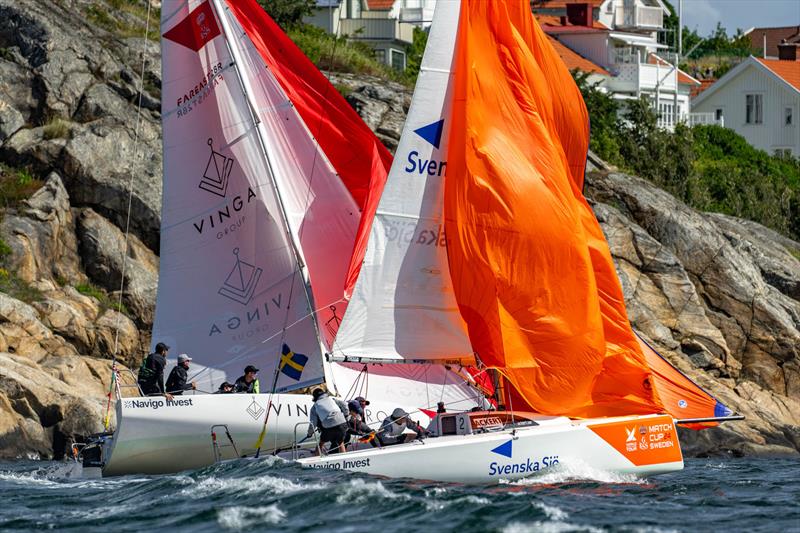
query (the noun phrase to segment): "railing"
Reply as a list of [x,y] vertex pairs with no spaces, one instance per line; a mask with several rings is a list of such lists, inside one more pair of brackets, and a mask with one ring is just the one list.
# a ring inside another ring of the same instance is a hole
[[706,113],[690,113],[688,116],[688,125],[692,127],[698,125],[719,125],[724,127],[724,118],[722,115],[718,120],[715,116],[715,113],[711,112]]
[[614,21],[615,27],[638,28],[663,28],[663,12],[661,8],[655,7],[636,6],[632,8],[617,8]]
[[354,18],[340,20],[340,33],[348,36],[352,39],[379,40],[398,40],[410,43],[413,43],[413,27],[411,24],[403,23],[396,19],[368,18]]

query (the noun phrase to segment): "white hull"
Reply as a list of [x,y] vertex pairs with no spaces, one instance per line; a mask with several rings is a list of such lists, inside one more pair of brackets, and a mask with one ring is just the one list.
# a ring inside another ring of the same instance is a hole
[[348,453],[302,459],[298,462],[306,467],[340,469],[390,477],[403,477],[435,481],[487,484],[533,476],[555,467],[581,471],[590,470],[641,476],[646,476],[682,470],[683,461],[672,418],[664,415],[652,415],[576,421],[561,417],[536,417],[537,426],[466,435],[443,436],[379,449],[364,449]]
[[[240,457],[253,455],[256,450],[255,445],[262,428],[269,395],[225,394],[175,396],[174,402],[167,402],[164,397],[124,398],[117,402],[117,428],[104,453],[103,476],[110,476],[140,473],[147,474],[163,474],[204,467],[215,463],[215,455],[211,434],[213,425],[226,425]],[[268,454],[278,449],[288,447],[305,436],[308,426],[311,396],[296,394],[275,394],[262,452]],[[384,405],[374,401],[367,409],[368,422],[376,426],[398,405]],[[235,459],[237,455],[226,436],[224,427],[216,427],[215,431],[221,459]],[[413,417],[425,425],[429,419],[426,415],[421,413]],[[418,406],[403,406],[408,412],[415,412]]]

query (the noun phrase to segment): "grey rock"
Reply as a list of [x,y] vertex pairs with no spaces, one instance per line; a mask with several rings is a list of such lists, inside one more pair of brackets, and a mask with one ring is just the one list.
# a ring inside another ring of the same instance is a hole
[[96,283],[110,292],[119,291],[125,266],[125,280],[123,294],[123,302],[142,326],[152,324],[158,279],[158,258],[134,235],[128,235],[128,249],[125,254],[125,234],[106,219],[89,208],[81,209],[77,222],[78,232],[80,236],[80,252],[85,270]]
[[51,173],[44,186],[31,197],[23,202],[21,208],[15,213],[8,213],[0,223],[0,234],[13,252],[6,262],[19,278],[28,282],[39,280],[57,280],[78,283],[84,282],[86,278],[80,267],[80,260],[77,254],[77,242],[74,223],[70,208],[69,197],[58,175]]

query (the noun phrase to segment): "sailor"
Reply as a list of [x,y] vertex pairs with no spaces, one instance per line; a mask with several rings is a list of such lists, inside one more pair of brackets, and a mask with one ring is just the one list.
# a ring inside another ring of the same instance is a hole
[[188,375],[189,363],[193,359],[184,353],[178,356],[176,365],[170,373],[166,383],[166,391],[174,395],[182,395],[184,391],[191,390],[196,390],[196,381],[188,382]]
[[140,367],[138,375],[138,385],[144,395],[147,396],[166,395],[169,399],[171,397],[166,391],[164,384],[164,370],[166,366],[166,357],[170,347],[163,343],[157,343],[155,351],[147,356]]
[[401,408],[396,408],[391,415],[384,420],[377,434],[381,445],[386,446],[404,443],[409,435],[405,433],[406,428],[416,433],[416,438],[421,438],[428,435],[429,432],[407,417],[410,416]]
[[234,391],[234,385],[229,383],[230,382],[225,381],[220,385],[218,389],[214,394],[224,394],[233,393]]
[[368,442],[374,447],[378,447],[376,432],[370,428],[365,422],[363,416],[363,407],[359,413],[356,406],[360,407],[358,399],[364,400],[360,397],[348,403],[349,415],[347,419],[347,435],[345,441],[347,444],[351,441],[353,436],[361,437],[360,442]]
[[259,369],[252,365],[247,365],[244,370],[244,375],[239,377],[234,384],[234,392],[239,393],[244,393],[259,394],[259,381],[256,376],[259,371]]
[[346,421],[348,410],[347,405],[342,401],[332,397],[326,392],[318,388],[313,391],[312,396],[314,404],[310,412],[310,423],[307,438],[313,435],[315,428],[320,430],[321,434],[319,444],[318,453],[324,443],[330,442],[329,453],[346,452],[344,444],[348,427]]
[[359,396],[347,402],[348,408],[350,412],[354,412],[359,415],[362,422],[366,422],[366,415],[365,410],[366,406],[370,405],[370,402],[363,397]]

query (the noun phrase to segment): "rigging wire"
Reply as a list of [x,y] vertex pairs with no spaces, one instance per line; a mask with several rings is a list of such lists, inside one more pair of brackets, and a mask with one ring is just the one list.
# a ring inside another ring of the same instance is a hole
[[121,251],[122,264],[120,286],[118,298],[117,315],[115,322],[114,347],[112,357],[112,377],[108,395],[108,399],[103,429],[108,430],[110,419],[110,411],[112,390],[118,381],[116,377],[117,371],[117,357],[119,346],[119,339],[122,302],[124,289],[128,254],[131,214],[132,208],[133,186],[136,164],[139,153],[139,139],[142,120],[142,112],[143,84],[147,60],[146,50],[149,32],[152,2],[147,0],[147,11],[145,25],[145,30],[142,40],[142,60],[138,90],[137,117],[134,135],[133,153],[130,168],[128,184],[128,198],[123,247]]

